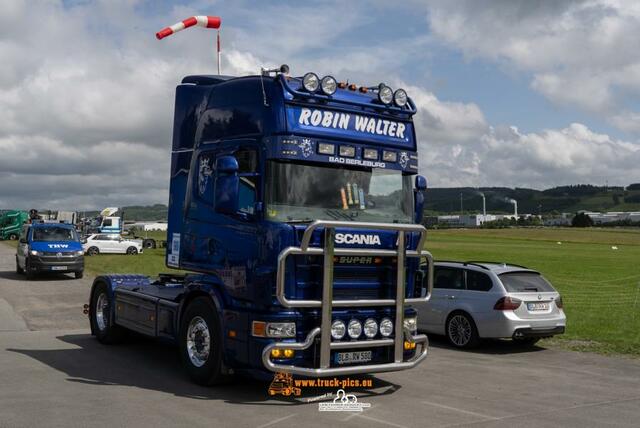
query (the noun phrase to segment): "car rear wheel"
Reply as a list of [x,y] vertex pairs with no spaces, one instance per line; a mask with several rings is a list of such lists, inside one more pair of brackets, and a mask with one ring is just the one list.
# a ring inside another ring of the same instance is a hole
[[83,278],[83,271],[78,271],[74,273],[75,279],[79,279]]
[[474,322],[468,314],[461,312],[457,312],[450,315],[446,324],[446,332],[447,338],[452,345],[458,348],[465,348],[467,349],[475,347],[479,342],[478,332]]
[[130,255],[134,255],[138,253],[138,251],[136,247],[130,246],[132,247],[128,247],[126,251],[126,254]]
[[99,254],[99,250],[97,247],[93,246],[87,250],[86,254],[90,256],[98,255]]

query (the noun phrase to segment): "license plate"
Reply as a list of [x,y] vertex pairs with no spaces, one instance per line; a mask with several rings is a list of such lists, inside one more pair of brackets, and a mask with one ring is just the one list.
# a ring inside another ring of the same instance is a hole
[[372,357],[372,351],[355,351],[353,352],[347,352],[337,353],[335,358],[337,364],[345,364],[365,362],[371,361]]
[[536,302],[532,303],[527,303],[527,307],[529,311],[544,311],[549,309],[549,304],[545,302]]
[[67,266],[53,266],[52,265],[51,270],[59,271],[62,271],[67,270]]

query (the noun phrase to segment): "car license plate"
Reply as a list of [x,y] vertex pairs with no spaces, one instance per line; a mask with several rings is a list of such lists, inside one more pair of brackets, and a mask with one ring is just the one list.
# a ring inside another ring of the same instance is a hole
[[344,364],[366,362],[371,361],[372,357],[372,351],[355,351],[353,352],[347,352],[337,353],[335,358],[337,364]]
[[544,311],[549,309],[549,304],[545,302],[535,302],[531,303],[527,303],[527,307],[529,311]]
[[67,270],[67,266],[53,266],[52,265],[51,270],[59,271],[62,271]]

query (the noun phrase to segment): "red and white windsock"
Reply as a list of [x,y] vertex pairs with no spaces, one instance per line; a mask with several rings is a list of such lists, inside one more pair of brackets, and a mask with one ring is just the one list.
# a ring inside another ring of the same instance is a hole
[[220,54],[221,50],[220,33],[221,18],[216,16],[193,16],[175,24],[165,28],[156,33],[157,40],[160,40],[177,32],[193,26],[198,26],[208,28],[213,28],[218,30],[217,35],[217,46],[218,68],[218,74],[220,74]]

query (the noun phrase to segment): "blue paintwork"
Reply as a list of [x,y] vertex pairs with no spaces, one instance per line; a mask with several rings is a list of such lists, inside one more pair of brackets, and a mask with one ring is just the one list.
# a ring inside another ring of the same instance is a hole
[[[114,290],[121,288],[177,303],[173,329],[177,332],[181,314],[190,297],[197,295],[210,295],[221,315],[225,365],[254,374],[262,370],[261,354],[263,347],[273,339],[251,338],[250,328],[252,320],[273,321],[295,321],[297,325],[297,340],[302,341],[310,330],[319,325],[320,310],[289,310],[280,306],[274,297],[278,254],[287,247],[299,244],[305,225],[268,222],[263,211],[265,166],[269,159],[315,163],[329,166],[354,165],[394,169],[414,176],[418,169],[415,134],[412,119],[415,109],[412,102],[404,108],[382,106],[373,93],[360,93],[340,88],[332,97],[305,93],[299,78],[267,77],[189,76],[177,87],[172,150],[168,228],[167,266],[197,272],[169,289],[142,276],[120,275],[100,277]],[[393,296],[395,291],[393,267],[386,261],[381,266],[336,264],[335,293],[347,296]],[[290,257],[285,291],[290,298],[319,299],[321,259]],[[356,310],[335,310],[334,315],[343,319],[394,316],[392,308],[367,308]],[[318,154],[317,147],[320,142],[350,145],[356,147],[356,157],[350,158]],[[365,160],[362,156],[364,148],[396,151],[399,163]],[[361,234],[374,233],[380,236],[380,249],[395,249],[396,233],[359,230]],[[233,156],[240,150],[255,150],[255,168],[247,170]],[[407,295],[414,295],[414,274],[418,268],[418,259],[407,261]],[[254,196],[241,184],[248,179],[258,180]],[[296,362],[311,365],[311,353],[298,353]],[[323,230],[317,230],[312,239],[311,246],[320,246]],[[408,234],[407,247],[415,250],[418,236]],[[424,197],[420,189],[416,193],[416,203],[421,214]],[[312,126],[325,111],[329,113],[324,126]],[[373,120],[368,130],[357,125]],[[228,330],[236,331],[236,338],[227,337]],[[415,313],[407,309],[408,316]]]
[[60,223],[34,223],[29,227],[29,231],[27,235],[27,239],[30,251],[31,250],[46,252],[59,252],[64,253],[82,250],[82,244],[78,239],[72,240],[50,241],[38,241],[34,240],[33,232],[39,228],[45,228],[53,226],[71,230],[75,230],[72,225]]

